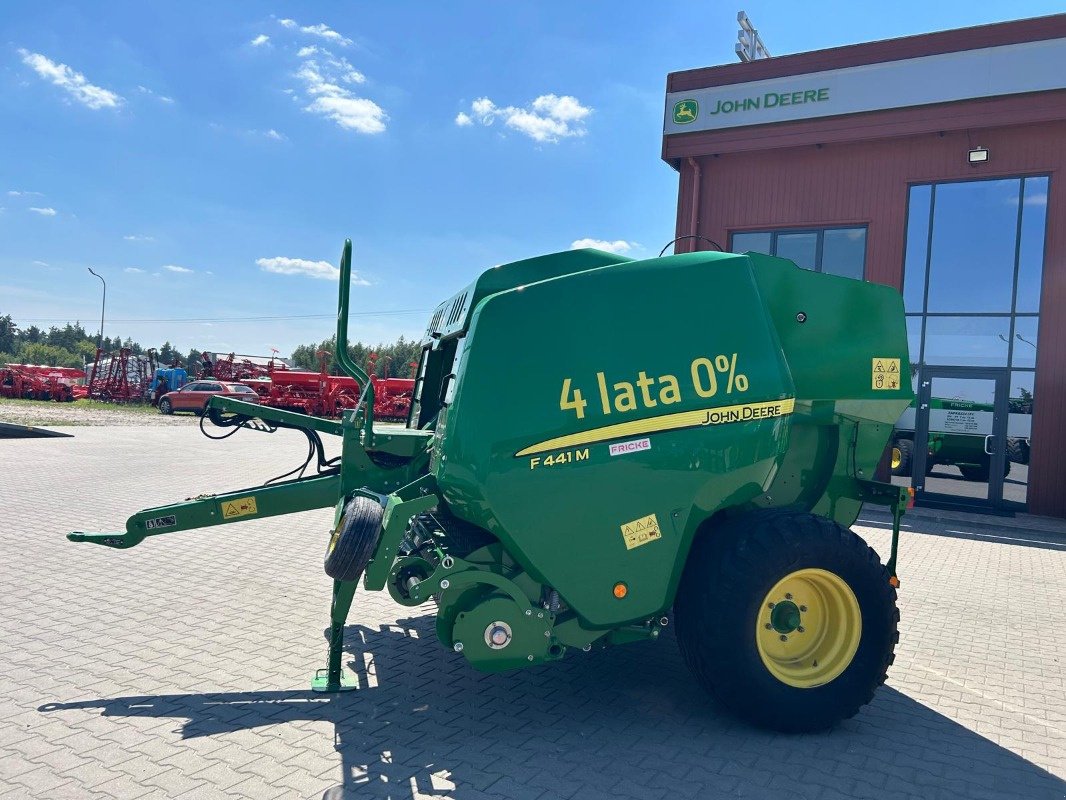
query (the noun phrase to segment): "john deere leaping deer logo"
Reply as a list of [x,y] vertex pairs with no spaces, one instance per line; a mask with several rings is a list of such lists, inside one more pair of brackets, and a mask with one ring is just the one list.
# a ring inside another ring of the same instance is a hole
[[698,101],[691,99],[686,99],[678,102],[674,105],[673,112],[673,119],[674,123],[679,125],[691,123],[697,119],[698,111]]

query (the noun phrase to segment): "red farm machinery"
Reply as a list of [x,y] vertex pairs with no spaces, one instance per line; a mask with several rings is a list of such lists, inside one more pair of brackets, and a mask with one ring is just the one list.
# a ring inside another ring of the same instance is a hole
[[118,351],[110,353],[97,349],[95,360],[89,376],[87,396],[92,399],[118,403],[133,403],[144,402],[147,398],[156,368],[154,351],[150,351],[145,355],[133,355],[129,348],[122,348]]
[[[316,353],[319,363],[319,371],[293,369],[287,361],[276,356],[264,357],[205,353],[207,363],[211,363],[210,376],[219,381],[240,382],[252,387],[260,397],[260,405],[292,411],[318,417],[339,418],[345,410],[357,407],[362,387],[352,377],[329,374],[329,364],[332,354],[324,349]],[[410,407],[414,383],[413,378],[379,377],[375,374],[378,359],[375,353],[368,357],[368,372],[374,388],[376,418],[386,421],[406,421]],[[199,377],[208,377],[206,370]]]
[[60,402],[68,402],[75,399],[76,382],[86,376],[83,370],[73,368],[20,364],[2,364],[0,368],[0,397],[24,399],[49,400]]

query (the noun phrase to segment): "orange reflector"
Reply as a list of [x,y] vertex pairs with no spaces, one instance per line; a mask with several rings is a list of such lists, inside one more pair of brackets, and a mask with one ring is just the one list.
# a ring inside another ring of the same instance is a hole
[[620,582],[615,584],[613,588],[613,593],[616,598],[621,599],[625,597],[628,592],[628,587],[624,582]]
[[909,495],[909,499],[906,507],[909,509],[914,508],[915,504],[915,491],[913,487],[908,487],[907,491]]
[[900,582],[897,576],[891,576],[888,581],[891,586],[895,588],[900,588]]

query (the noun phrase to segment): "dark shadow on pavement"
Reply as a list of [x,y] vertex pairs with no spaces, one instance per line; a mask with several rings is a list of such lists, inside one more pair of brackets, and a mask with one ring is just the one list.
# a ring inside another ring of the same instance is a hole
[[672,636],[601,652],[572,654],[556,665],[490,676],[473,671],[459,655],[442,648],[435,638],[433,616],[422,616],[376,630],[357,625],[346,628],[347,663],[360,676],[360,690],[328,696],[304,690],[135,696],[43,705],[40,711],[58,713],[99,708],[105,717],[184,718],[183,738],[203,737],[293,721],[316,720],[334,723],[334,745],[343,763],[344,782],[323,794],[325,800],[346,798],[473,797],[660,797],[664,796],[797,798],[918,797],[928,800],[968,798],[1048,800],[1066,795],[1066,783],[1043,769],[887,686],[858,716],[826,734],[789,736],[753,729],[729,717],[709,700],[684,668]]

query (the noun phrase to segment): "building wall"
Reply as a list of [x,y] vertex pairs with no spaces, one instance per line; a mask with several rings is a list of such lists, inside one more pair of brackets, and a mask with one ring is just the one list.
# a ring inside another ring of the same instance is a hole
[[[1051,174],[1036,379],[1028,508],[1032,513],[1066,517],[1066,359],[1066,189],[1059,185],[1066,160],[1066,120],[989,128],[954,129],[965,119],[968,126],[981,107],[990,110],[988,101],[926,109],[919,127],[927,129],[943,114],[945,130],[901,135],[906,129],[892,129],[891,138],[852,142],[832,140],[841,137],[809,135],[828,123],[804,123],[797,141],[827,140],[793,147],[767,142],[768,149],[759,149],[757,128],[740,131],[748,140],[739,142],[735,131],[727,139],[713,134],[690,140],[689,153],[672,153],[680,171],[677,235],[700,234],[727,246],[731,230],[859,224],[868,225],[866,279],[901,289],[908,185],[912,183],[1043,174]],[[989,148],[990,161],[975,168],[967,163],[967,150],[977,145]],[[702,241],[679,242],[678,252],[711,247]],[[780,134],[788,135],[787,126],[774,126]],[[1004,118],[998,114],[988,114],[987,122]],[[884,114],[860,115],[866,121]]]

